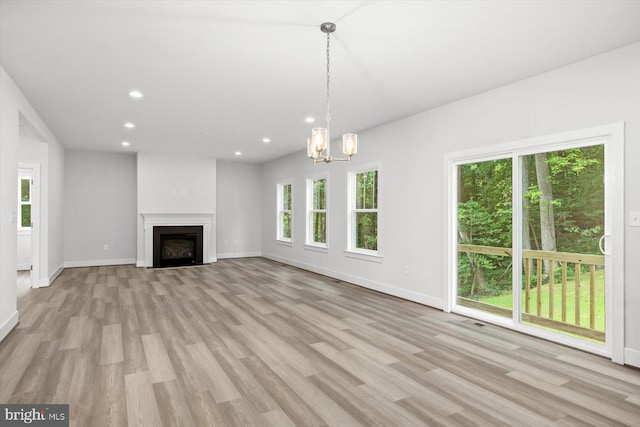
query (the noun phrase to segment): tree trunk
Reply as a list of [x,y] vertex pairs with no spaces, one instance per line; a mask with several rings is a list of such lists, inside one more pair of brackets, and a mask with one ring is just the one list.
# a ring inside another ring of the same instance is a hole
[[[530,222],[530,203],[528,197],[523,197],[522,220],[522,249],[531,249]],[[527,192],[530,186],[529,173],[529,156],[522,156],[522,190],[523,194]]]
[[[486,288],[486,279],[482,267],[477,264],[476,259],[477,254],[474,254],[466,252],[466,255],[469,261],[472,274],[472,285],[471,287],[470,296],[477,292],[484,292]],[[459,235],[462,240],[467,242],[471,242],[469,236],[466,232],[459,230]]]
[[[555,230],[553,200],[552,184],[549,179],[550,174],[548,165],[546,161],[546,153],[539,153],[535,155],[536,172],[538,187],[541,193],[539,202],[540,214],[541,246],[543,251],[557,251]],[[555,263],[551,264],[548,260],[544,260],[544,272],[546,275],[551,274]]]

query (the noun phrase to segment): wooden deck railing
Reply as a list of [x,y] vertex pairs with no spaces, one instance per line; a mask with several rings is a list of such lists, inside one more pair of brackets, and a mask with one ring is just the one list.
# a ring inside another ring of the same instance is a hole
[[[524,282],[529,285],[524,287],[524,304],[522,315],[522,320],[528,322],[601,341],[605,340],[605,333],[603,329],[596,329],[596,266],[604,266],[604,256],[598,255],[534,250],[523,250]],[[556,319],[554,303],[555,291],[555,279],[554,274],[549,274],[547,283],[543,283],[543,266],[546,261],[554,265],[559,264],[561,269],[561,299],[560,318]],[[589,325],[581,325],[581,309],[580,305],[582,292],[581,269],[582,265],[588,265],[589,271]],[[458,244],[458,252],[511,257],[512,252],[511,248],[485,246],[478,245]],[[463,297],[458,297],[459,304],[510,317],[512,313],[511,309],[500,307]],[[574,315],[572,319],[568,319],[567,312],[568,302],[567,291],[570,285],[567,275],[568,264],[574,264],[574,276],[573,280],[574,294],[573,302],[574,306]],[[548,285],[548,312],[543,314],[542,305],[542,285]],[[532,271],[535,271],[535,287],[531,288]],[[536,298],[533,311],[531,296],[534,290]]]

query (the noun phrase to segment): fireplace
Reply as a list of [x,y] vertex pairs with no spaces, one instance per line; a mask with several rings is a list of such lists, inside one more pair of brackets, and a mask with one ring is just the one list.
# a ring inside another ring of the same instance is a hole
[[153,268],[198,265],[203,265],[203,226],[153,226]]

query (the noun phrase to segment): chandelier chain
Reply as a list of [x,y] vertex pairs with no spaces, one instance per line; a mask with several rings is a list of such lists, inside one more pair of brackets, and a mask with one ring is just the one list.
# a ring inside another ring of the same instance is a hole
[[327,124],[330,120],[330,34],[331,33],[327,32],[327,45],[326,49],[327,63],[326,69],[327,85],[327,109],[326,118]]

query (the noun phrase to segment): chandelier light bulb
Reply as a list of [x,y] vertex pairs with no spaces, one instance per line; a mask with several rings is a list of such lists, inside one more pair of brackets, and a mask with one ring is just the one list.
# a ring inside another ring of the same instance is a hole
[[313,159],[317,159],[319,157],[320,153],[320,152],[316,150],[316,147],[311,137],[307,138],[307,156]]
[[319,153],[323,152],[327,147],[327,133],[328,133],[326,128],[312,128],[312,139],[314,150]]
[[356,155],[357,151],[357,134],[348,133],[343,135],[343,153],[348,156]]

